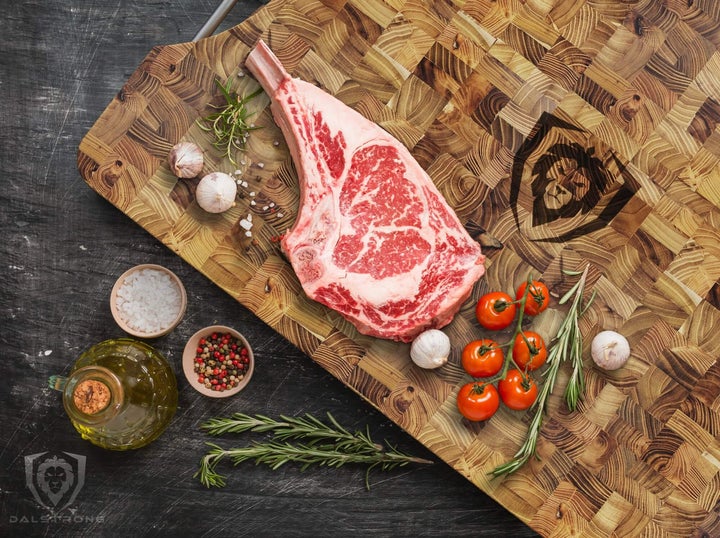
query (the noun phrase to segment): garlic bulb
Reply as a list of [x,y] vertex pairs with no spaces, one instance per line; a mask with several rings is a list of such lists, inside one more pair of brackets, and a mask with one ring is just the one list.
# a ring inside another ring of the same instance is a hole
[[591,346],[591,354],[595,363],[602,368],[608,370],[615,370],[623,366],[630,356],[630,347],[626,338],[620,334],[614,331],[607,330],[599,333],[594,337]]
[[443,365],[447,362],[451,349],[450,339],[445,333],[437,329],[429,329],[417,336],[413,341],[411,345],[410,354],[412,361],[417,365],[426,369],[432,369],[437,368]]
[[168,158],[169,167],[176,176],[182,178],[192,178],[197,176],[201,171],[204,163],[203,152],[197,145],[191,142],[180,142],[174,146],[169,153]]
[[235,198],[237,194],[237,185],[234,179],[227,174],[220,172],[213,172],[203,177],[197,187],[195,195],[198,203],[203,210],[212,213],[220,213],[225,211],[235,205]]

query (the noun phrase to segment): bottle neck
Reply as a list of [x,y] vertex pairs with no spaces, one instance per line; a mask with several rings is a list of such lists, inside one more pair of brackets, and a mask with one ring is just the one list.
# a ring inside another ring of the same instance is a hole
[[124,399],[123,389],[119,379],[113,372],[104,367],[93,365],[81,368],[73,372],[67,380],[63,392],[63,403],[67,413],[72,420],[90,426],[97,426],[107,422],[117,415],[123,405]]

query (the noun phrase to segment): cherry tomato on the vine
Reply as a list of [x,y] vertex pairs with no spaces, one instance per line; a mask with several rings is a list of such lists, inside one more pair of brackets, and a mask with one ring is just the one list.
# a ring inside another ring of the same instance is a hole
[[[534,280],[531,283],[525,305],[523,310],[525,314],[533,316],[537,315],[548,307],[549,301],[549,291],[546,285],[542,282]],[[527,282],[525,282],[518,287],[516,295],[517,301],[521,300],[527,287]]]
[[531,331],[524,331],[517,334],[513,346],[512,357],[519,368],[529,371],[535,370],[545,363],[547,356],[547,349],[542,336],[535,332]]
[[538,388],[536,383],[531,377],[516,369],[508,370],[506,377],[498,382],[498,389],[499,395],[504,405],[513,410],[523,410],[527,409],[535,402],[538,392]]
[[516,310],[516,306],[509,294],[503,292],[495,291],[481,296],[476,306],[476,317],[481,326],[490,330],[500,330],[509,326],[512,322],[515,316]]
[[499,407],[500,400],[498,392],[494,385],[475,382],[469,382],[462,387],[458,393],[457,400],[458,409],[463,416],[469,420],[474,421],[481,421],[486,420],[493,416]]
[[473,377],[478,378],[490,377],[498,373],[504,364],[504,353],[496,341],[484,337],[483,339],[471,341],[463,348],[461,359],[462,365],[465,371]]

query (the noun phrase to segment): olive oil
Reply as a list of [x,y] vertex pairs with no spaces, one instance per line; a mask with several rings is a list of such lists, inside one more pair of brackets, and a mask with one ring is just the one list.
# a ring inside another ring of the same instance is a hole
[[177,409],[178,394],[176,378],[169,364],[163,356],[148,344],[128,338],[103,341],[90,348],[78,358],[68,378],[55,377],[50,379],[53,387],[63,391],[63,403],[72,423],[83,438],[100,447],[115,450],[135,449],[146,445],[157,438],[168,426]]

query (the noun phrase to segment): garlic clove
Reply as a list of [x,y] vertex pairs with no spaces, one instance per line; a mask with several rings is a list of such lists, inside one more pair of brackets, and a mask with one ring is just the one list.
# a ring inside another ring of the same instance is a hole
[[595,363],[600,367],[607,370],[616,370],[623,366],[627,361],[630,355],[630,347],[626,338],[622,335],[614,331],[607,330],[599,333],[594,337],[591,346],[591,355]]
[[434,369],[442,366],[447,363],[451,348],[450,338],[443,332],[437,329],[429,329],[420,334],[413,340],[410,350],[410,356],[412,360],[417,366],[427,369]]
[[235,200],[237,193],[237,185],[234,179],[230,175],[220,172],[213,172],[203,177],[197,186],[195,194],[197,201],[201,208],[210,213],[221,213],[229,209],[235,205]]
[[203,153],[200,147],[191,142],[181,142],[173,146],[168,155],[168,161],[170,169],[177,177],[184,178],[192,178],[197,176],[202,170],[204,163]]

